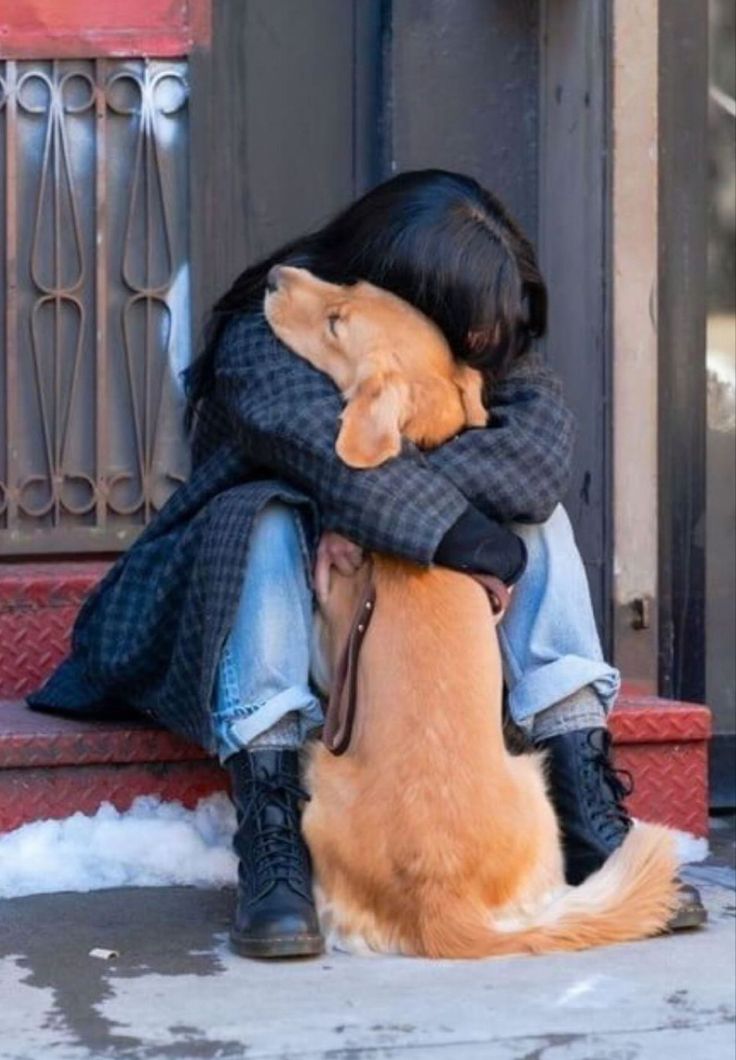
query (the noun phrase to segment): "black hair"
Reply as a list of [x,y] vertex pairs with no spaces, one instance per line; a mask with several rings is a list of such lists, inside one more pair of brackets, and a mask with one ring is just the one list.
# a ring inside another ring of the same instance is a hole
[[204,350],[186,372],[189,425],[197,402],[211,390],[215,348],[231,315],[261,310],[267,273],[274,264],[285,263],[306,267],[325,280],[346,285],[362,279],[387,289],[416,306],[442,329],[456,357],[480,369],[489,384],[502,377],[512,362],[526,351],[533,339],[543,336],[546,326],[546,288],[531,244],[498,199],[470,177],[435,169],[401,173],[369,191],[317,231],[289,243],[244,271],[215,305],[207,326]]

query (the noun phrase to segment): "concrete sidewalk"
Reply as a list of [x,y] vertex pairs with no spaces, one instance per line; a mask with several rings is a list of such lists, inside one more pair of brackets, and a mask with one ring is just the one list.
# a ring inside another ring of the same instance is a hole
[[[438,962],[331,955],[301,963],[255,963],[230,954],[225,940],[233,892],[180,888],[123,890],[31,897],[0,902],[0,1060],[98,1060],[109,1057],[145,1060],[212,1058],[344,1060],[687,1060],[731,1060],[734,1056],[734,871],[718,857],[688,873],[701,886],[712,917],[707,930],[573,955],[467,962]],[[119,950],[120,957],[106,962],[88,955],[94,946]]]

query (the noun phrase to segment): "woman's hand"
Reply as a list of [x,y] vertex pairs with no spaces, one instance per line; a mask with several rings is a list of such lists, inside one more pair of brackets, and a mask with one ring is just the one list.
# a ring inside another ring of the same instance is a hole
[[364,552],[362,548],[347,538],[335,532],[330,531],[323,534],[318,545],[314,574],[315,588],[318,600],[323,603],[326,599],[329,591],[330,573],[334,566],[341,574],[349,577],[361,567],[364,561]]

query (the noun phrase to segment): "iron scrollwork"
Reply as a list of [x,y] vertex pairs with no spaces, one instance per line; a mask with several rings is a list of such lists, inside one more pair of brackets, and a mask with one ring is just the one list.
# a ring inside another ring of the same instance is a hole
[[52,61],[0,63],[0,161],[7,189],[4,322],[7,341],[0,379],[8,414],[0,423],[0,484],[0,538],[21,550],[29,534],[45,538],[44,551],[66,548],[74,540],[83,551],[86,536],[95,547],[114,547],[123,530],[144,526],[185,472],[184,443],[178,423],[177,392],[172,341],[188,348],[188,299],[180,282],[177,300],[171,296],[180,276],[187,278],[186,112],[188,91],[185,63],[148,60]]

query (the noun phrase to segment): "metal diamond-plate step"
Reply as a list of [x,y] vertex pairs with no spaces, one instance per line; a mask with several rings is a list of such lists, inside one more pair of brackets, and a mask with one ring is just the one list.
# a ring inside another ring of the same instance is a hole
[[[22,703],[0,703],[0,833],[36,819],[65,817],[76,811],[92,814],[104,800],[126,810],[137,795],[152,794],[193,807],[199,798],[227,787],[226,773],[200,749],[167,732],[143,724],[106,722],[87,723],[28,711]],[[707,743],[711,717],[707,708],[646,697],[622,698],[611,719],[617,765],[632,772],[636,788],[628,804],[634,815],[700,835],[707,835],[708,809],[707,772]]]
[[[634,773],[637,784],[629,805],[637,816],[660,821],[702,836],[707,833],[707,746],[710,718],[707,708],[628,693],[621,697],[611,722],[618,764]],[[0,699],[19,699],[40,685],[66,653],[72,624],[80,604],[109,567],[105,561],[0,564]],[[52,719],[46,719],[43,735],[0,734],[0,769],[3,755],[27,756],[25,762],[7,768],[115,764],[187,762],[186,770],[202,759],[200,752],[161,732],[132,727],[53,729]],[[129,773],[127,783],[137,791],[143,781]],[[64,807],[72,804],[77,795],[67,797],[57,793]],[[94,796],[85,797],[85,806],[94,804]]]
[[[106,799],[125,809],[138,794],[155,794],[191,805],[200,797],[225,786],[225,774],[198,749],[167,733],[142,725],[118,723],[84,723],[30,713],[18,703],[0,703],[0,831],[40,817],[61,818],[77,810],[92,812]],[[679,704],[641,695],[622,695],[611,721],[617,763],[635,776],[635,791],[629,802],[632,812],[642,818],[654,820],[700,835],[707,835],[707,742],[710,730],[709,710],[697,705]],[[19,700],[41,684],[67,652],[71,628],[80,605],[109,567],[107,561],[0,564],[0,700]]]
[[614,741],[616,765],[632,773],[635,789],[628,801],[629,810],[639,818],[664,824],[700,836],[708,835],[708,743],[711,731],[711,714],[706,706],[671,701],[652,696],[632,696],[622,695],[609,721]]
[[200,798],[227,787],[226,773],[200,749],[167,732],[136,723],[83,722],[29,711],[22,702],[0,703],[0,833],[34,820],[64,818],[75,812],[94,813],[105,800],[125,811],[138,795],[156,795],[167,801],[179,801],[191,809]]
[[109,562],[95,560],[82,562],[14,563],[0,564],[0,698],[13,699],[22,698],[40,685],[67,653],[72,625],[81,604],[110,566]]

